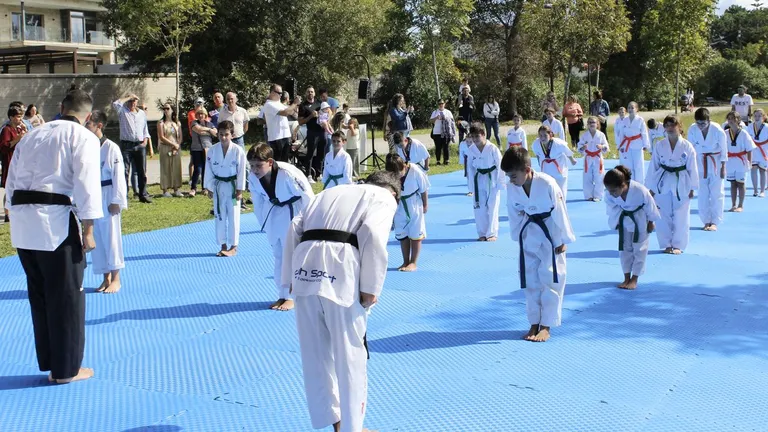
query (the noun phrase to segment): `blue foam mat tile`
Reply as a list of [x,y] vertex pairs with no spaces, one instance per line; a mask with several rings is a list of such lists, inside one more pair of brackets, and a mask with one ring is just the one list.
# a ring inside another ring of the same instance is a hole
[[376,305],[371,308],[368,317],[368,329],[369,333],[373,333],[379,330],[431,311],[456,297],[452,294],[431,294],[419,292],[408,292],[390,289],[383,291]]
[[637,431],[646,432],[666,432],[670,431],[683,432],[708,432],[745,431],[729,423],[719,423],[707,422],[694,418],[687,417],[683,414],[679,413],[675,414],[656,413],[648,417],[647,422]]
[[249,347],[217,342],[215,338],[204,336],[184,343],[180,342],[170,345],[161,346],[106,365],[100,375],[101,378],[125,385],[147,390],[185,395],[218,395],[240,385],[244,382],[256,381],[287,367],[295,367],[301,362],[298,354],[281,351],[272,351],[260,350]]
[[249,314],[241,321],[224,324],[210,332],[208,336],[218,341],[261,349],[286,351],[298,353],[299,347],[295,321],[295,315],[294,311],[280,312],[267,309],[262,309]]

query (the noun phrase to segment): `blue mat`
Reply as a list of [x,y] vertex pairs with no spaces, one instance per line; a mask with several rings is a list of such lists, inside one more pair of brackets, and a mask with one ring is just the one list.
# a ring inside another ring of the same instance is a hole
[[[500,241],[478,244],[465,180],[460,172],[432,177],[427,239],[416,274],[389,272],[383,296],[370,317],[369,405],[366,426],[381,431],[768,431],[768,310],[768,269],[766,262],[768,200],[748,196],[743,214],[729,214],[716,233],[702,232],[694,200],[690,246],[681,257],[659,254],[654,234],[646,273],[635,293],[614,288],[622,276],[618,261],[616,232],[608,230],[604,204],[582,201],[580,165],[571,169],[568,209],[578,240],[568,248],[568,276],[562,326],[554,330],[551,342],[535,344],[519,340],[528,327],[523,294],[519,289],[517,245],[510,240],[503,193]],[[243,218],[240,252],[236,258],[217,258],[212,221],[124,237],[127,265],[123,273],[123,290],[115,296],[92,293],[101,280],[87,269],[87,339],[84,365],[95,368],[95,379],[62,387],[47,384],[45,375],[37,371],[24,275],[16,257],[0,259],[0,431],[148,431],[153,432],[310,431],[293,313],[272,312],[265,308],[274,298],[271,251],[252,214]],[[399,245],[390,240],[390,268],[401,264]]]

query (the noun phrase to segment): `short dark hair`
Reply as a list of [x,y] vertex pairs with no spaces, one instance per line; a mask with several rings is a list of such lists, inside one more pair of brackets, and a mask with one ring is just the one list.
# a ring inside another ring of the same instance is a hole
[[33,104],[28,105],[25,112],[25,116],[29,116],[31,115],[31,111],[34,107],[36,110],[36,106]]
[[604,180],[604,185],[607,187],[619,187],[629,183],[631,179],[631,171],[626,167],[622,165],[619,165],[605,173]]
[[602,99],[603,96],[601,91],[594,91],[593,93],[593,97],[596,99]]
[[318,95],[327,94],[328,94],[328,89],[326,88],[320,88],[318,91]]
[[339,138],[343,141],[347,141],[346,134],[341,130],[337,130],[332,134],[331,138]]
[[272,83],[269,89],[270,93],[273,92],[275,92],[278,87],[282,87],[281,85],[274,83]]
[[94,110],[91,114],[90,121],[94,124],[102,123],[105,127],[106,126],[108,122],[108,118],[105,112],[100,110]]
[[666,129],[667,124],[672,124],[678,128],[678,130],[682,131],[683,130],[683,126],[678,116],[673,115],[669,115],[665,117],[663,124]]
[[480,122],[474,121],[471,125],[469,129],[469,134],[472,135],[481,135],[485,136],[486,133],[484,124]]
[[370,184],[382,187],[390,190],[395,193],[395,199],[399,202],[401,194],[401,184],[398,175],[391,172],[379,170],[372,173],[365,180],[365,184]]
[[219,122],[217,126],[217,130],[220,132],[228,131],[231,133],[235,132],[234,131],[234,125],[231,121],[227,120],[226,120]]
[[247,161],[257,161],[266,162],[274,158],[274,154],[272,148],[267,144],[262,142],[254,145],[250,148],[247,154]]
[[708,109],[703,107],[702,107],[700,108],[699,108],[695,111],[694,116],[695,121],[710,121],[710,113]]
[[62,102],[62,114],[73,113],[80,113],[91,112],[93,107],[93,101],[90,95],[86,92],[78,88],[69,91]]
[[397,174],[399,175],[406,166],[405,160],[396,153],[390,153],[386,155],[385,167],[386,171]]
[[530,156],[527,150],[520,147],[514,146],[505,151],[501,161],[501,170],[505,172],[522,171],[531,166],[531,161]]
[[657,123],[655,119],[651,118],[647,121],[647,127],[650,129],[654,129],[657,127]]
[[739,112],[737,111],[730,111],[726,116],[726,120],[733,118],[733,120],[737,122],[741,122],[741,116]]
[[392,135],[392,139],[394,144],[399,144],[403,143],[404,139],[404,135],[400,131],[396,132]]
[[18,115],[23,115],[24,113],[20,106],[15,105],[11,105],[8,110],[8,117],[9,119]]
[[23,102],[19,101],[13,101],[9,104],[9,108],[13,106],[17,106],[22,107],[24,106]]

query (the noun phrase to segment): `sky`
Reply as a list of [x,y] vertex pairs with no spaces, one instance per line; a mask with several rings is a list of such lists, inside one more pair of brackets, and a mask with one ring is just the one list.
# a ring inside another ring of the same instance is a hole
[[[717,11],[718,15],[722,14],[726,9],[732,5],[737,5],[742,6],[746,8],[751,9],[751,5],[755,0],[719,0],[718,5],[718,9]],[[763,3],[768,5],[768,2],[764,1]]]

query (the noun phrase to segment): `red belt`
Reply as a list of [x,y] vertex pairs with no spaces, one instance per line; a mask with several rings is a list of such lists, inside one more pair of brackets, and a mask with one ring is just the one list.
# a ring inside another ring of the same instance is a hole
[[763,148],[763,146],[767,144],[768,142],[768,140],[760,142],[755,141],[755,144],[760,151],[764,159],[764,160],[768,162],[768,156]]
[[729,158],[736,157],[740,159],[746,165],[747,165],[747,161],[745,157],[748,153],[747,151],[741,151],[743,152],[734,153],[728,152],[728,156]]
[[562,174],[562,171],[556,159],[547,158],[543,160],[542,164],[543,166],[543,163],[553,163],[556,167],[559,173]]
[[[620,144],[618,148],[622,153],[627,152],[632,141],[643,138],[641,134],[640,134],[633,136],[629,137],[625,137]],[[621,148],[624,147],[623,149]]]
[[593,152],[594,151],[585,150],[584,167],[585,174],[588,170],[588,164],[587,157],[596,157],[600,159],[599,172],[602,173],[603,171],[603,160],[601,156],[601,150],[597,150]]
[[706,179],[708,178],[708,164],[707,157],[711,158],[712,162],[715,167],[717,167],[717,164],[715,160],[714,155],[718,155],[721,153],[719,152],[714,152],[710,153],[702,153],[703,159],[702,157],[703,165],[703,178]]

